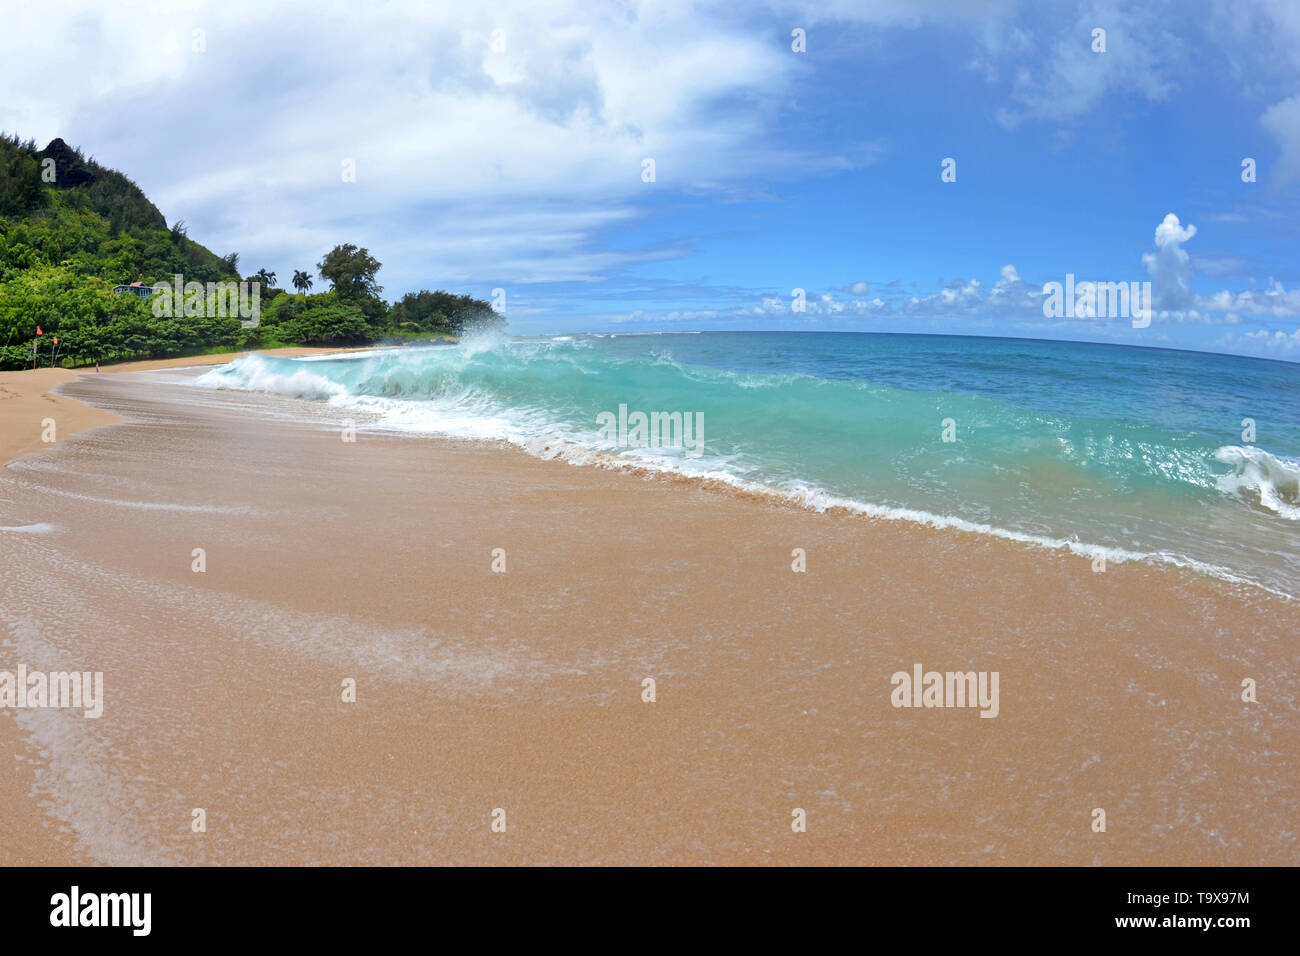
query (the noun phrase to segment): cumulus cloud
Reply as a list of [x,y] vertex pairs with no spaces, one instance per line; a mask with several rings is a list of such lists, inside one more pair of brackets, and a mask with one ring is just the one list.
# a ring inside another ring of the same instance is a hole
[[1042,287],[1032,285],[1024,281],[1013,264],[1007,264],[1001,267],[999,278],[990,290],[987,299],[989,305],[1000,311],[1031,309],[1040,310],[1043,302]]
[[[994,306],[1001,311],[1041,307],[1041,291],[1023,281],[1012,264],[1001,267],[1000,277],[986,294],[979,278],[952,280],[936,292],[920,295],[903,293],[897,280],[886,284],[888,300],[877,296],[867,299],[866,282],[856,282],[843,288],[855,298],[839,299],[828,293],[806,295],[804,315],[811,317],[836,316],[935,318],[971,317]],[[755,314],[774,315],[792,312],[790,301],[777,296],[766,296],[754,310]]]
[[1291,332],[1269,329],[1261,329],[1250,332],[1225,336],[1216,343],[1216,347],[1235,352],[1243,352],[1263,357],[1290,360],[1300,359],[1300,329]]
[[[1142,261],[1152,278],[1154,298],[1159,320],[1180,323],[1205,324],[1238,324],[1244,315],[1277,318],[1300,318],[1300,289],[1286,289],[1282,283],[1272,278],[1263,286],[1236,292],[1223,290],[1210,294],[1193,294],[1190,287],[1194,273],[1193,260],[1182,246],[1198,234],[1196,225],[1183,225],[1175,214],[1169,212],[1155,230],[1155,251],[1143,254]],[[1245,267],[1244,260],[1228,257],[1195,260],[1210,275],[1240,274]]]
[[910,303],[914,304],[924,301],[929,302],[936,301],[944,306],[961,305],[979,302],[981,284],[978,279],[971,279],[966,281],[954,280],[935,296],[928,297],[924,300],[913,297]]
[[1196,303],[1199,308],[1221,312],[1230,311],[1274,318],[1292,318],[1300,316],[1300,289],[1287,289],[1275,279],[1270,279],[1267,286],[1235,293],[1224,290],[1211,295],[1197,297]]
[[1192,272],[1189,254],[1181,246],[1196,235],[1197,230],[1194,225],[1182,226],[1178,217],[1173,213],[1168,213],[1155,230],[1156,251],[1143,254],[1142,261],[1152,278],[1152,290],[1156,307],[1166,309],[1180,309],[1191,303],[1190,283]]

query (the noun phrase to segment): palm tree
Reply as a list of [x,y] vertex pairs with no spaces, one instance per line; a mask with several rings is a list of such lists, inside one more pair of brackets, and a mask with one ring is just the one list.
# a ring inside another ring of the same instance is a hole
[[263,268],[254,273],[253,278],[259,280],[265,287],[269,288],[273,286],[276,278],[276,273]]
[[307,272],[300,270],[295,270],[292,282],[295,289],[302,293],[308,291],[313,285],[313,281]]

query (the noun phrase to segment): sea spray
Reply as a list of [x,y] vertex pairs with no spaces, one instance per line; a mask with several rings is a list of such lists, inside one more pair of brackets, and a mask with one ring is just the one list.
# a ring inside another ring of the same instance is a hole
[[1283,459],[1256,447],[1225,446],[1215,450],[1214,459],[1234,467],[1232,472],[1217,479],[1218,486],[1226,493],[1249,499],[1287,519],[1300,521],[1300,461]]

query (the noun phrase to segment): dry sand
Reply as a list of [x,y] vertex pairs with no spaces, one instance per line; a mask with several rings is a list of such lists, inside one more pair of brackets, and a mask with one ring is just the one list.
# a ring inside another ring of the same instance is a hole
[[[365,435],[348,444],[324,416],[314,426],[266,418],[272,399],[225,392],[210,406],[182,403],[183,389],[94,374],[64,389],[132,421],[72,438],[0,470],[0,525],[50,523],[50,533],[0,533],[0,663],[105,672],[105,714],[95,721],[64,711],[0,711],[0,822],[0,863],[368,863],[1299,864],[1300,742],[1295,604],[1191,575],[1128,564],[1093,573],[1089,561],[956,532],[809,511],[687,482],[543,462],[506,447]],[[892,708],[890,676],[919,662],[927,669],[999,671],[1000,711]],[[1259,703],[1240,701],[1242,678],[1259,681]],[[791,572],[791,549],[806,550],[808,573]],[[807,833],[791,832],[793,809],[807,811]],[[1091,831],[1094,807],[1107,811],[1106,833]],[[193,809],[206,810],[207,832],[191,832]],[[657,701],[642,701],[644,678],[657,680]],[[494,809],[505,809],[507,832],[491,831]],[[495,548],[505,549],[506,573],[492,572]],[[346,679],[356,680],[357,702],[341,700]],[[193,571],[193,549],[204,548],[206,570]]]

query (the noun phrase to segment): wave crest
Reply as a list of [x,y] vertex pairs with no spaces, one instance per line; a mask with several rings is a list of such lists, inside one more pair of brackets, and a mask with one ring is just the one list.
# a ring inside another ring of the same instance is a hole
[[1292,520],[1300,520],[1300,461],[1281,458],[1254,446],[1222,446],[1213,453],[1216,461],[1233,466],[1233,472],[1218,478],[1218,488],[1242,500],[1257,501],[1259,505],[1277,514]]

